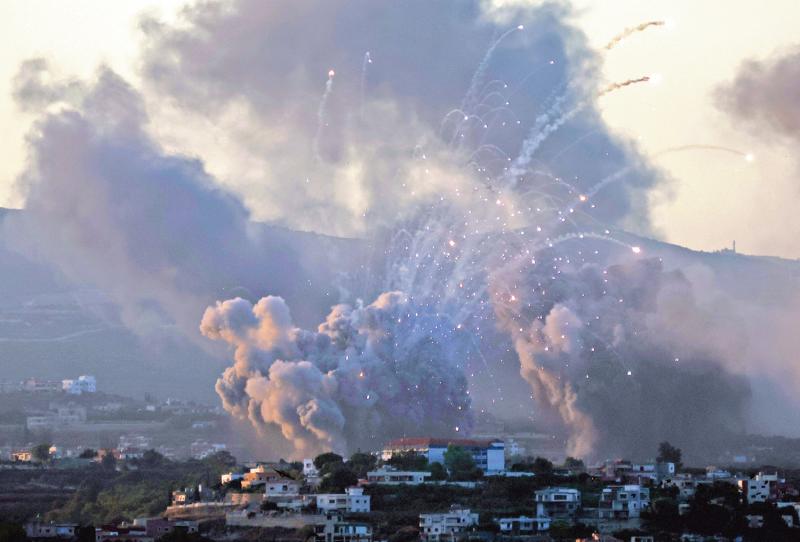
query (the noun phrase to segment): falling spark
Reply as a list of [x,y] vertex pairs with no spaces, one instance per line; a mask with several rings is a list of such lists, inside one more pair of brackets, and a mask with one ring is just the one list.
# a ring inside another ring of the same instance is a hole
[[330,69],[328,73],[328,79],[325,86],[325,90],[321,98],[317,116],[318,118],[318,128],[313,143],[313,150],[314,156],[318,161],[321,160],[319,149],[320,140],[326,123],[326,113],[328,100],[333,88],[333,81],[335,74],[334,70]]

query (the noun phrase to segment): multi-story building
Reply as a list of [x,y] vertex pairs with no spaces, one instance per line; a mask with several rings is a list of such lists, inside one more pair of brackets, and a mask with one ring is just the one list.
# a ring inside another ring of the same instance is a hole
[[759,472],[754,478],[739,480],[739,488],[746,497],[748,504],[759,502],[765,502],[769,500],[775,500],[777,497],[777,486],[782,482],[778,477],[777,473],[769,474]]
[[75,379],[68,379],[62,380],[62,390],[69,394],[80,395],[84,393],[96,393],[96,380],[94,376],[90,375],[82,375]]
[[423,542],[441,542],[449,540],[455,540],[457,534],[464,532],[469,528],[478,524],[478,514],[472,513],[469,509],[465,509],[454,505],[447,513],[420,514],[419,519],[420,537]]
[[650,496],[649,489],[636,484],[629,485],[615,485],[604,488],[600,496],[598,508],[598,514],[600,519],[628,519],[640,517],[641,511],[649,507],[650,503]]
[[53,381],[34,378],[30,378],[22,382],[22,390],[24,391],[37,393],[42,392],[58,392],[62,390],[62,383],[58,381]]
[[48,523],[37,521],[32,521],[25,524],[24,528],[26,532],[27,537],[31,539],[42,538],[58,538],[71,539],[75,537],[78,528],[78,524],[72,523]]
[[70,405],[65,406],[59,406],[52,411],[46,414],[37,416],[28,416],[26,420],[26,425],[29,430],[41,430],[62,428],[81,424],[85,422],[87,418],[86,408],[80,406]]
[[502,518],[497,521],[499,528],[501,534],[508,535],[522,535],[549,530],[551,521],[550,517],[532,517],[520,516],[511,518]]
[[245,473],[242,479],[242,488],[250,488],[266,484],[272,482],[276,482],[284,478],[284,476],[273,469],[263,465],[259,465],[250,469],[250,472]]
[[265,496],[268,498],[291,497],[299,495],[301,484],[297,481],[290,478],[281,478],[281,479],[270,481],[265,484]]
[[316,494],[316,501],[317,510],[321,512],[364,513],[369,513],[371,509],[370,495],[363,495],[363,488],[355,487],[346,488],[345,494]]
[[225,485],[230,483],[236,480],[242,480],[244,477],[244,473],[237,473],[231,472],[229,473],[225,473],[221,475],[221,484]]
[[486,475],[505,471],[505,443],[501,440],[485,440],[438,438],[401,438],[390,441],[382,451],[382,460],[387,461],[395,454],[413,452],[425,456],[429,463],[438,462],[444,466],[444,455],[449,445],[461,447],[471,453],[477,467],[481,469]]
[[142,527],[130,527],[108,526],[103,526],[95,530],[95,538],[96,542],[154,542],[154,537],[147,534],[146,530]]
[[202,440],[196,440],[190,444],[190,456],[196,459],[203,459],[213,455],[218,452],[225,451],[228,447],[223,443],[212,443]]
[[148,518],[140,518],[134,519],[133,526],[137,528],[144,528],[146,535],[155,539],[159,539],[163,536],[176,530],[182,530],[189,534],[197,533],[199,528],[199,522],[188,520],[172,520],[160,517],[150,517]]
[[571,488],[556,487],[552,487],[541,490],[535,491],[535,499],[537,510],[537,517],[547,517],[555,519],[571,518],[576,515],[581,506],[581,494],[579,490]]
[[340,515],[334,513],[328,515],[325,521],[315,525],[315,536],[316,542],[372,542],[372,529],[370,525],[365,523],[343,521]]
[[369,471],[367,474],[367,483],[371,484],[392,485],[406,484],[409,485],[418,485],[424,483],[431,473],[426,471],[400,471],[388,466],[385,466],[375,471]]

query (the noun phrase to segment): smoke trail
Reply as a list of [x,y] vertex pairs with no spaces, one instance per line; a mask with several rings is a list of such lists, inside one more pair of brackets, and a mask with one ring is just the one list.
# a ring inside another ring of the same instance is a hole
[[620,82],[615,82],[609,85],[600,91],[597,96],[598,98],[625,87],[636,84],[640,83],[649,82],[652,78],[649,76],[645,76],[637,78],[627,80]]
[[642,23],[634,27],[626,28],[623,32],[612,38],[604,48],[606,50],[610,50],[623,40],[631,35],[645,30],[648,28],[656,26],[661,26],[665,25],[665,21],[659,20],[654,21],[650,21]]
[[681,152],[691,150],[709,150],[725,152],[739,156],[746,159],[748,161],[752,161],[754,158],[751,153],[744,152],[734,148],[719,145],[701,144],[690,144],[669,148],[658,152],[654,155],[655,157],[676,152]]
[[328,79],[325,85],[325,90],[321,98],[317,113],[318,123],[318,127],[313,142],[313,154],[317,161],[321,160],[320,152],[319,148],[321,139],[324,129],[326,126],[326,112],[328,100],[333,88],[333,80],[336,72],[332,69],[328,73]]
[[461,109],[469,112],[478,100],[478,94],[488,68],[495,51],[500,44],[509,36],[514,32],[524,30],[524,25],[519,25],[506,31],[490,45],[473,75],[470,85],[462,102]]
[[362,65],[360,85],[360,115],[363,119],[364,104],[366,99],[366,86],[368,66],[372,63],[370,52],[366,50],[364,57]]

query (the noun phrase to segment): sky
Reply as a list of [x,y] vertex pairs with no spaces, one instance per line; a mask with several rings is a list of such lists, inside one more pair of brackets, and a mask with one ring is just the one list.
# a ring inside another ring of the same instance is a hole
[[[702,2],[604,2],[552,0],[539,11],[482,10],[473,2],[326,0],[299,3],[238,0],[238,10],[226,10],[226,0],[190,5],[183,1],[62,2],[39,0],[0,5],[0,121],[6,129],[0,145],[0,205],[29,209],[4,221],[13,245],[52,261],[79,283],[92,282],[118,302],[124,323],[144,336],[174,326],[207,348],[208,338],[237,351],[216,388],[229,412],[251,416],[256,427],[277,425],[297,449],[353,443],[344,420],[358,419],[376,399],[367,387],[387,348],[407,363],[398,383],[375,387],[385,393],[423,390],[422,400],[395,402],[417,408],[441,394],[415,382],[428,357],[448,362],[434,379],[459,396],[464,385],[458,341],[440,331],[473,324],[486,355],[500,364],[512,347],[523,367],[512,362],[507,373],[522,377],[574,432],[573,450],[591,450],[595,428],[583,409],[632,376],[647,390],[664,382],[661,368],[672,374],[677,391],[704,370],[722,397],[696,429],[736,422],[715,417],[740,411],[723,399],[745,397],[739,376],[773,373],[784,387],[795,344],[796,287],[749,275],[732,260],[728,275],[694,262],[637,261],[642,250],[595,226],[619,227],[691,248],[713,251],[735,244],[741,252],[798,258],[795,179],[799,164],[788,151],[800,134],[793,116],[795,79],[794,4],[774,2],[757,10],[747,3]],[[252,219],[339,236],[362,236],[366,242],[337,241],[254,225]],[[618,373],[595,374],[583,369],[611,344]],[[409,342],[383,345],[371,325],[382,321]],[[534,262],[544,242],[568,254],[551,265]],[[416,413],[388,410],[382,419],[395,430]],[[609,39],[650,20],[658,23],[608,48]],[[607,279],[594,266],[605,257],[617,265]],[[421,344],[405,325],[441,340]],[[761,387],[756,403],[772,407],[769,389]],[[603,92],[609,83],[628,80],[636,86]],[[325,259],[329,245],[353,257]],[[505,93],[487,91],[498,80],[511,82]],[[469,409],[449,399],[456,421]],[[301,418],[280,419],[287,403]],[[499,96],[512,102],[508,107],[486,105]],[[765,319],[761,301],[778,300]],[[460,115],[449,114],[466,90]],[[564,291],[542,286],[563,279]],[[364,418],[379,434],[380,419]],[[642,428],[656,427],[650,420],[634,420]],[[521,408],[534,398],[523,389]],[[499,4],[542,0],[493,0]],[[499,122],[510,112],[518,122]],[[350,347],[368,354],[354,359]],[[398,234],[383,237],[387,224]]]
[[[665,20],[668,24],[624,41],[605,55],[604,72],[610,82],[641,74],[658,74],[658,81],[649,92],[631,96],[609,96],[600,106],[605,121],[614,129],[638,141],[643,151],[670,181],[649,195],[654,225],[661,240],[701,250],[718,250],[736,241],[740,252],[800,258],[800,248],[795,241],[800,226],[794,218],[795,166],[787,144],[762,140],[731,121],[715,104],[715,89],[731,80],[744,60],[763,59],[793,44],[800,5],[792,0],[777,0],[767,3],[677,0],[668,3],[651,0],[620,0],[612,3],[587,0],[573,0],[575,24],[599,50],[621,29],[650,20]],[[130,80],[137,81],[138,54],[142,37],[136,24],[143,13],[158,15],[162,20],[173,21],[185,0],[117,0],[113,2],[41,0],[6,0],[0,4],[0,121],[4,135],[0,143],[0,206],[20,207],[25,204],[13,184],[25,161],[24,140],[32,119],[17,109],[11,95],[11,81],[21,61],[34,56],[45,56],[64,74],[87,77],[103,62]],[[751,154],[756,159],[748,163],[731,154],[700,151],[657,154],[669,148],[696,144],[727,146]]]

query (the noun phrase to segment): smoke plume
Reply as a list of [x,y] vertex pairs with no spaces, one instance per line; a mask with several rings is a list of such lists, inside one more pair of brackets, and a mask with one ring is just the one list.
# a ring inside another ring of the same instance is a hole
[[469,391],[460,361],[464,351],[464,338],[448,321],[415,303],[401,292],[386,292],[368,306],[336,305],[315,332],[294,327],[287,304],[279,297],[265,297],[254,305],[240,298],[220,302],[206,310],[201,325],[202,334],[212,339],[225,341],[234,348],[235,364],[224,372],[216,387],[226,409],[237,417],[246,418],[263,431],[274,424],[299,453],[312,453],[331,449],[341,452],[376,448],[388,438],[412,434],[446,435],[469,431],[471,422]]
[[[720,355],[715,330],[707,328],[707,340],[685,341],[689,329],[714,318],[695,301],[690,282],[679,272],[665,272],[659,259],[647,259],[606,266],[588,263],[556,253],[551,265],[516,264],[492,276],[494,306],[500,328],[511,335],[521,363],[521,375],[531,385],[537,402],[556,411],[569,431],[566,452],[581,457],[607,453],[647,453],[659,437],[675,437],[693,448],[720,435],[743,430],[750,391],[744,379],[729,374],[729,357]],[[692,384],[702,374],[704,385]],[[739,337],[729,337],[735,344]]]

